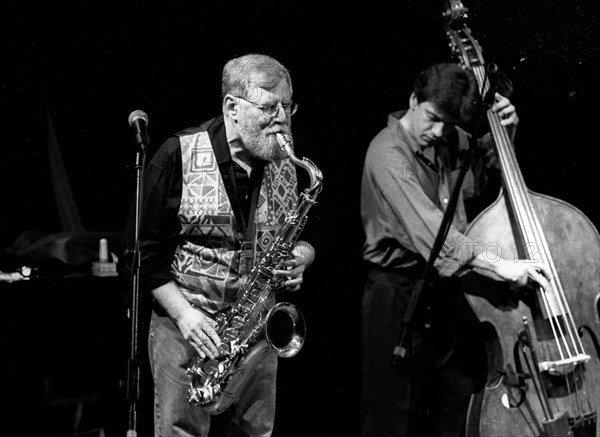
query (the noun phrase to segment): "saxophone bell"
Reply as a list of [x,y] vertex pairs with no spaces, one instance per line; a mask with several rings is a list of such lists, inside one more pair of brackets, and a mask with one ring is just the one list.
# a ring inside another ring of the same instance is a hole
[[[279,357],[286,358],[295,356],[303,346],[306,334],[306,325],[303,315],[293,304],[286,302],[280,302],[270,309],[261,324],[262,337],[248,349],[245,355],[233,358],[234,364],[220,358],[213,360],[196,357],[191,366],[187,368],[187,373],[190,377],[190,387],[188,391],[188,402],[202,407],[204,411],[212,415],[220,414],[232,404],[240,395],[247,381],[248,377],[266,356],[272,351]],[[234,355],[231,350],[227,355]]]
[[268,344],[279,357],[286,358],[291,357],[297,354],[303,346],[306,334],[306,326],[304,318],[302,314],[293,304],[285,302],[280,302],[273,307],[266,316],[266,322],[264,330],[265,338]]

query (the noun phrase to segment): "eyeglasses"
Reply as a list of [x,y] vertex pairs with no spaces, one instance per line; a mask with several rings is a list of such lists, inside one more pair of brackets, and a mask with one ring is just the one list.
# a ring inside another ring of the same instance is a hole
[[[240,96],[235,96],[252,104],[258,109],[268,118],[274,117],[278,114],[279,110],[279,104],[265,105],[261,105]],[[281,107],[282,106],[286,115],[286,116],[290,117],[296,113],[298,108],[298,104],[293,102],[288,103],[281,103]]]

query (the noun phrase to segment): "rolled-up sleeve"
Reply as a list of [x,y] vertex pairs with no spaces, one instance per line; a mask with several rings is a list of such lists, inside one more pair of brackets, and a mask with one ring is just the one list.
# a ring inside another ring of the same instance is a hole
[[[140,289],[151,290],[163,285],[171,280],[170,267],[173,257],[178,226],[177,216],[181,195],[181,157],[179,137],[173,137],[168,139],[145,166],[144,170],[141,197],[139,239],[140,265]],[[128,225],[128,237],[131,242],[130,247],[134,247],[134,224],[135,218],[132,213]]]

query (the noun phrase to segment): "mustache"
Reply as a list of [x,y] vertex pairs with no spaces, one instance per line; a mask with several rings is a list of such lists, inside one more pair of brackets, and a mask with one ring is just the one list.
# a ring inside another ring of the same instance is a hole
[[268,128],[267,135],[273,135],[279,133],[281,133],[291,135],[291,129],[288,125],[279,123],[275,124],[274,124]]

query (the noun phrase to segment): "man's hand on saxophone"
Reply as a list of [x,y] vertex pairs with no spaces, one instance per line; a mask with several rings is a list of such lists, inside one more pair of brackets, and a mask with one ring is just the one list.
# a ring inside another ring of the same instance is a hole
[[287,291],[298,291],[301,287],[303,280],[303,272],[313,263],[315,256],[315,251],[312,245],[304,241],[298,241],[291,252],[292,258],[283,262],[282,266],[285,269],[274,270],[273,273],[275,277],[288,279],[283,283]]
[[193,307],[190,307],[184,310],[176,322],[184,337],[196,350],[203,360],[207,355],[209,359],[214,359],[219,355],[218,346],[222,343],[215,329],[216,322],[199,310]]
[[153,296],[162,306],[167,312],[171,319],[175,321],[184,338],[189,342],[203,359],[207,356],[212,359],[219,355],[218,346],[222,343],[214,328],[217,323],[202,312],[191,305],[179,290],[178,286],[172,281],[171,281],[153,290]]

